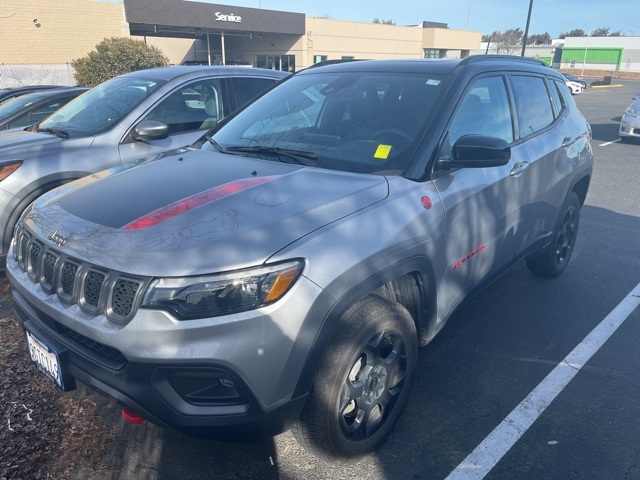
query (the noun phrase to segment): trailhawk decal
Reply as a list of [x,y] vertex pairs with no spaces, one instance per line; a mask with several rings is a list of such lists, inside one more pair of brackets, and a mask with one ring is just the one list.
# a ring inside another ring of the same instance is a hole
[[122,227],[123,230],[134,230],[148,228],[200,206],[204,205],[263,183],[273,180],[276,177],[264,177],[260,178],[240,180],[221,185],[174,202],[139,218]]
[[455,270],[461,266],[470,259],[481,252],[486,248],[486,244],[483,244],[459,260],[453,265],[452,269]]

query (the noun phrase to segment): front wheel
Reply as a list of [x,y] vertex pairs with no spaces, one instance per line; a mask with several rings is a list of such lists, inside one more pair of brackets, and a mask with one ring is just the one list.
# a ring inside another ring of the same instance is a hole
[[526,262],[529,269],[534,273],[542,277],[549,278],[557,277],[563,273],[567,266],[573,251],[578,231],[580,216],[580,202],[575,192],[570,192],[562,206],[561,213],[556,225],[551,244],[539,255],[531,258],[528,258]]
[[376,295],[370,295],[349,309],[340,321],[340,327],[326,352],[320,367],[312,390],[299,420],[293,429],[294,436],[306,448],[326,462],[332,464],[347,464],[377,448],[385,439],[397,421],[406,402],[417,359],[417,336],[414,322],[408,311],[400,305]]

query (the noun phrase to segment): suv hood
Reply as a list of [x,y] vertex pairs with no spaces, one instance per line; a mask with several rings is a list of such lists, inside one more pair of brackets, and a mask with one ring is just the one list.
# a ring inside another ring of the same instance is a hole
[[98,173],[59,188],[40,198],[25,217],[26,224],[42,239],[53,245],[55,239],[61,252],[94,264],[133,274],[153,276],[181,276],[218,272],[262,264],[274,253],[303,236],[336,220],[382,200],[388,196],[388,184],[384,177],[325,170],[244,157],[191,150],[123,171],[119,168]]
[[56,154],[62,151],[68,152],[74,149],[83,149],[88,147],[93,142],[93,137],[81,138],[60,138],[54,134],[33,132],[22,130],[15,130],[0,134],[0,160],[9,159],[25,159]]

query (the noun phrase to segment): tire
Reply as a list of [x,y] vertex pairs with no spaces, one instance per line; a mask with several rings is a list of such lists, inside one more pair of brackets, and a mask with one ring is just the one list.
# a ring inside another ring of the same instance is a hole
[[626,143],[633,143],[634,139],[630,137],[622,136],[620,138],[621,142]]
[[556,224],[551,244],[539,255],[526,260],[528,268],[536,275],[547,278],[552,278],[560,276],[564,271],[568,264],[572,254],[577,236],[580,217],[580,202],[575,192],[570,192],[565,201],[561,209],[561,213]]
[[299,420],[293,428],[293,434],[301,445],[327,463],[334,465],[347,465],[377,448],[386,438],[397,421],[406,402],[417,361],[417,337],[415,324],[409,312],[399,304],[375,295],[370,295],[349,309],[342,317],[336,334],[326,351],[310,394]]

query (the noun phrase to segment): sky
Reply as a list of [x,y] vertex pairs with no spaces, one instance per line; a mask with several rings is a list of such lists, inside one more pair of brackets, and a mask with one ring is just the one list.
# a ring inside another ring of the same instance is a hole
[[[320,2],[307,0],[281,0],[215,1],[199,0],[208,3],[304,13],[308,16],[327,16],[332,19],[365,22],[370,22],[375,18],[394,21],[398,25],[414,25],[427,21],[447,23],[451,29],[479,31],[485,34],[516,28],[525,30],[529,0],[404,0],[397,1],[377,0],[350,2],[342,0],[324,0]],[[611,32],[619,30],[626,36],[640,36],[640,24],[637,19],[639,6],[637,0],[534,0],[529,34],[548,33],[555,39],[560,33],[580,28],[586,32],[601,27],[609,27]]]

